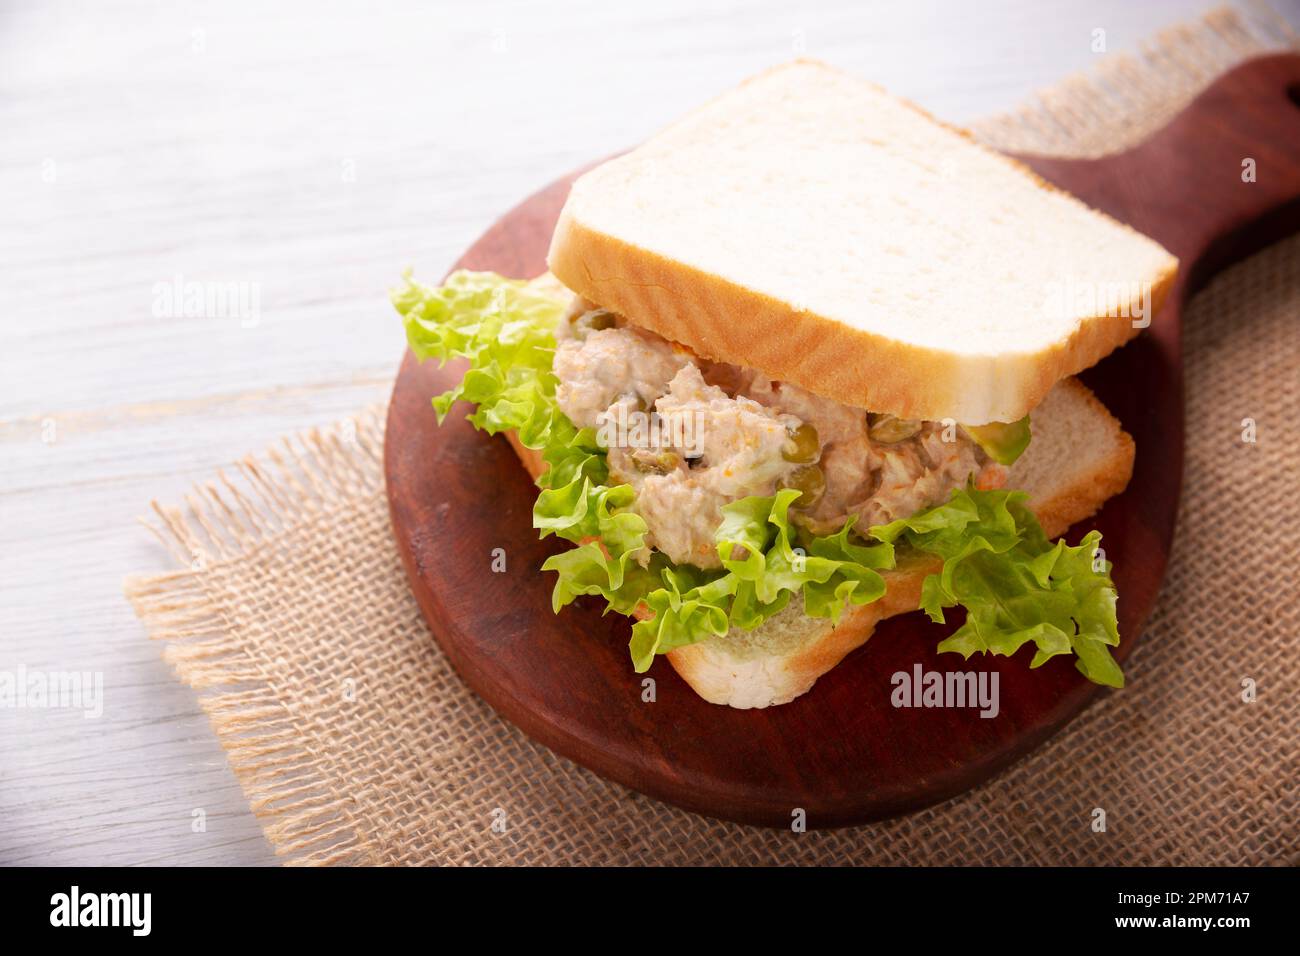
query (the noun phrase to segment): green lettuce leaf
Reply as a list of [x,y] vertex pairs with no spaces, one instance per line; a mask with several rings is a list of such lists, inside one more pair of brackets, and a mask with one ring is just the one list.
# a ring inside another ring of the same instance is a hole
[[1038,667],[1054,656],[1074,653],[1077,668],[1093,682],[1122,688],[1124,677],[1109,648],[1119,645],[1115,589],[1109,574],[1110,564],[1100,559],[1100,532],[1092,531],[1074,548],[1063,542],[1050,543],[1026,503],[1026,494],[1016,491],[977,491],[969,489],[954,492],[950,501],[911,518],[872,528],[871,534],[882,542],[900,543],[943,559],[942,570],[923,581],[921,607],[935,622],[945,622],[944,609],[960,606],[967,610],[964,625],[939,645],[940,651],[961,653],[965,658],[977,652],[1010,656],[1027,643],[1036,647],[1030,667]]
[[889,543],[866,548],[847,543],[851,522],[836,536],[804,539],[797,536],[788,519],[789,507],[802,493],[785,488],[772,497],[747,497],[722,506],[722,520],[714,535],[722,570],[709,572],[668,567],[660,574],[665,586],[647,594],[644,601],[655,616],[635,624],[630,648],[635,669],[642,672],[651,665],[654,655],[719,634],[733,627],[752,630],[786,607],[795,594],[802,593],[806,615],[838,621],[847,604],[864,605],[882,597],[886,585],[878,570],[893,567],[894,551]]
[[864,540],[856,536],[851,520],[834,535],[815,537],[791,524],[788,513],[800,492],[787,488],[770,497],[748,497],[725,505],[714,538],[721,569],[677,566],[646,546],[647,526],[634,507],[634,490],[628,485],[609,486],[605,454],[592,429],[577,429],[558,408],[552,364],[556,330],[566,303],[524,282],[462,270],[434,289],[410,281],[392,296],[413,351],[419,359],[467,360],[469,367],[459,385],[432,400],[440,421],[461,398],[474,404],[470,422],[490,434],[514,429],[523,445],[540,451],[548,465],[534,509],[534,525],[543,537],[554,533],[576,545],[542,564],[556,575],[552,604],[556,611],[583,595],[601,597],[610,611],[642,617],[633,625],[630,652],[637,671],[647,670],[656,655],[737,629],[755,629],[801,595],[805,614],[838,622],[847,606],[871,604],[886,592],[881,571],[895,567],[896,547],[943,558],[942,570],[924,580],[921,606],[934,621],[943,622],[945,609],[960,606],[966,609],[966,623],[939,645],[942,652],[1011,654],[1029,642],[1035,646],[1034,668],[1057,654],[1074,653],[1079,670],[1096,682],[1122,687],[1123,677],[1108,648],[1118,645],[1114,588],[1105,565],[1094,560],[1101,537],[1093,531],[1077,547],[1049,543],[1019,492],[960,490],[947,502],[906,519],[870,529]]
[[558,382],[552,371],[556,327],[563,316],[566,304],[522,281],[462,270],[452,274],[442,286],[433,289],[415,282],[407,274],[404,286],[393,293],[392,302],[403,318],[409,346],[419,360],[434,358],[441,364],[453,359],[468,359],[469,367],[458,386],[432,399],[440,423],[455,402],[464,399],[476,406],[468,417],[475,427],[492,434],[513,429],[524,446],[542,450],[550,466],[544,484],[569,482],[578,472],[603,481],[606,473],[603,454],[590,430],[579,431],[561,412],[554,397]]

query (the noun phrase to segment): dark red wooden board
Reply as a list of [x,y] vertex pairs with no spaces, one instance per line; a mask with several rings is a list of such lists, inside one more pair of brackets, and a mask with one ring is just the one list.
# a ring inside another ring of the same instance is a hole
[[[629,787],[701,813],[757,824],[788,826],[797,807],[814,827],[847,825],[915,810],[972,787],[1038,745],[1078,713],[1099,692],[1062,657],[1031,673],[1028,649],[1013,659],[940,656],[933,650],[947,630],[914,613],[884,622],[870,640],[793,703],[758,711],[736,710],[703,702],[661,658],[652,668],[658,700],[643,704],[641,680],[629,663],[627,620],[582,603],[553,616],[550,606],[551,577],[538,567],[561,543],[540,543],[529,521],[536,490],[504,439],[478,435],[457,413],[437,428],[429,397],[448,388],[461,370],[416,364],[408,352],[395,387],[387,426],[385,466],[394,535],[411,585],[435,636],[463,678],[500,713],[547,746]],[[1071,530],[1072,541],[1094,525],[1102,531],[1120,596],[1121,661],[1131,654],[1156,597],[1172,542],[1182,469],[1183,425],[1180,325],[1184,299],[1217,269],[1300,227],[1300,57],[1278,56],[1251,62],[1220,79],[1165,129],[1131,151],[1087,162],[1022,156],[1041,175],[1165,244],[1185,265],[1175,293],[1147,332],[1083,376],[1134,437],[1138,452],[1132,484],[1091,522]],[[456,265],[522,277],[540,274],[553,225],[573,176],[530,197],[493,226]],[[973,710],[892,708],[890,675],[920,662],[928,670],[986,670],[1000,674],[1001,714],[981,720]],[[506,550],[506,573],[489,569],[495,548]],[[1256,182],[1242,182],[1243,160],[1255,159]]]

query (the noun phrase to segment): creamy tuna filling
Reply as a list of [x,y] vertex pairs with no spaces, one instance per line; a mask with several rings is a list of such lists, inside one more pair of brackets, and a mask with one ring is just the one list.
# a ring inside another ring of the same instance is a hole
[[1003,486],[1007,470],[993,461],[955,424],[903,421],[838,403],[751,370],[707,361],[651,333],[626,325],[610,314],[578,302],[558,334],[554,367],[559,407],[577,426],[595,428],[607,449],[611,480],[635,488],[635,508],[649,526],[648,544],[676,562],[718,568],[714,537],[725,504],[750,495],[769,496],[784,486],[802,490],[791,511],[794,520],[817,533],[834,533],[853,515],[860,530],[909,515],[947,499],[951,491],[973,479],[980,489]]

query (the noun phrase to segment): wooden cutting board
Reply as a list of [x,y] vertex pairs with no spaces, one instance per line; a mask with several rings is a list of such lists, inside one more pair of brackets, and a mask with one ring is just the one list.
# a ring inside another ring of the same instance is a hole
[[[536,490],[505,440],[478,434],[455,412],[438,428],[429,398],[451,387],[462,370],[417,364],[408,352],[397,379],[387,424],[385,468],[393,531],[410,583],[436,639],[466,682],[504,716],[543,744],[614,781],[694,811],[744,822],[785,827],[803,810],[810,828],[848,825],[915,810],[973,787],[1037,746],[1075,716],[1100,691],[1062,657],[1031,673],[1028,648],[1012,659],[937,655],[934,649],[949,630],[915,613],[884,622],[863,646],[791,704],[747,712],[705,703],[660,658],[646,676],[633,673],[627,651],[629,622],[583,601],[554,616],[549,603],[553,577],[538,566],[564,542],[540,542],[530,524]],[[1173,536],[1184,456],[1180,326],[1186,298],[1217,270],[1300,227],[1300,56],[1255,59],[1221,78],[1160,132],[1130,151],[1091,161],[1020,156],[1046,179],[1163,243],[1185,266],[1169,303],[1145,333],[1082,376],[1135,438],[1138,453],[1131,486],[1092,520],[1069,531],[1071,543],[1093,526],[1101,530],[1120,596],[1121,662],[1133,652],[1160,587]],[[455,265],[524,278],[541,273],[552,228],[576,173],[527,199],[497,222]],[[1000,674],[1001,710],[992,720],[962,709],[896,709],[890,705],[891,675],[919,664],[929,671],[988,671]],[[490,569],[497,548],[507,555],[504,574]],[[645,676],[655,680],[655,700],[642,700]],[[1216,427],[1233,427],[1236,410]]]

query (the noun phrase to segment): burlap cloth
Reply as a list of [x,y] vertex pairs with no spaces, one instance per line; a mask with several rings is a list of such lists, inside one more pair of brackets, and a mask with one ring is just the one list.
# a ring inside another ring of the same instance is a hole
[[[529,741],[466,688],[435,645],[410,594],[392,542],[381,473],[383,410],[374,408],[335,428],[302,435],[195,490],[184,510],[158,508],[155,526],[184,568],[127,582],[128,597],[182,680],[194,688],[269,839],[286,861],[298,863],[558,863],[1231,864],[1300,862],[1300,619],[1296,583],[1300,529],[1300,240],[1290,240],[1221,275],[1186,315],[1187,461],[1180,525],[1167,581],[1143,642],[1127,665],[1129,687],[1098,702],[1051,742],[991,782],[942,805],[893,821],[852,829],[801,834],[744,827],[689,814],[614,785]],[[977,135],[1003,148],[1090,155],[1139,138],[1162,123],[1214,76],[1245,57],[1295,43],[1276,20],[1221,11],[1161,35],[1138,57],[1110,55],[1091,77],[1072,79],[1018,112],[977,124]],[[1257,421],[1257,443],[1242,442],[1242,419]],[[1090,829],[1096,806],[1107,810],[1107,832]],[[1257,702],[1242,700],[1244,678],[1257,681]]]

